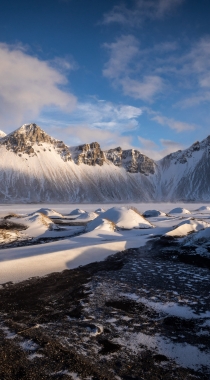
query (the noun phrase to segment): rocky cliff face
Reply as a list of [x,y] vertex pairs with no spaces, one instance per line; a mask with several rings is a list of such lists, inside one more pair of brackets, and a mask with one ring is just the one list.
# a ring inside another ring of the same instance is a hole
[[20,128],[5,137],[1,138],[0,145],[4,145],[7,150],[11,151],[20,156],[24,154],[31,156],[37,155],[41,150],[54,148],[64,161],[73,161],[78,165],[83,164],[91,166],[97,165],[102,166],[105,162],[114,164],[115,166],[122,167],[129,173],[140,173],[145,175],[154,174],[156,165],[154,161],[142,154],[138,151],[133,149],[127,150],[123,150],[119,147],[105,152],[102,151],[100,146],[97,142],[93,142],[90,144],[84,144],[74,148],[71,155],[71,149],[66,146],[63,142],[55,139],[50,136],[35,124],[25,124]]
[[102,166],[104,163],[105,159],[104,154],[100,147],[100,145],[96,142],[92,142],[94,143],[81,145],[74,149],[74,162],[78,165],[82,163],[90,166],[94,166],[97,165]]
[[106,155],[107,160],[111,161],[116,166],[125,168],[127,172],[134,173],[140,173],[145,175],[154,174],[155,172],[156,165],[154,161],[141,153],[137,150],[134,149],[124,150],[123,151],[121,147],[119,147],[115,149],[111,149],[105,152],[105,157]]
[[68,147],[61,141],[54,139],[44,132],[40,127],[35,124],[26,124],[12,133],[6,136],[1,139],[0,144],[5,146],[7,150],[12,151],[20,156],[23,154],[32,155],[36,155],[40,150],[35,148],[39,147],[43,147],[43,144],[46,143],[50,146],[57,150],[57,151],[65,162],[71,160],[71,155]]

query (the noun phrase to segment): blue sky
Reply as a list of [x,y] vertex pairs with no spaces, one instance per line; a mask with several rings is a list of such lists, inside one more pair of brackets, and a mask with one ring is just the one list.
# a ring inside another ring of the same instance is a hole
[[136,148],[153,158],[158,159],[173,151],[187,147],[197,140],[201,140],[210,134],[209,110],[210,104],[210,0],[113,0],[51,0],[39,1],[1,0],[0,15],[0,129],[9,133],[24,123],[35,122],[53,136],[63,140],[71,146],[87,142],[98,141],[104,149],[119,146],[126,148]]

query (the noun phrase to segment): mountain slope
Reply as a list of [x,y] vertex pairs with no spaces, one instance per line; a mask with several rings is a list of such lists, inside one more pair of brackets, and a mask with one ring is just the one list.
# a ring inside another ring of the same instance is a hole
[[160,187],[156,182],[156,193],[155,198],[161,201],[177,200],[190,201],[209,201],[210,199],[210,135],[207,138],[200,142],[196,142],[189,148],[185,150],[170,154],[158,162],[158,172],[156,181],[160,180]]
[[87,165],[83,163],[75,163],[67,146],[61,142],[50,137],[35,124],[30,124],[22,127],[4,138],[0,142],[0,200],[11,202],[76,202],[80,201],[92,202],[96,202],[125,200],[130,201],[134,199],[140,201],[148,201],[153,198],[154,190],[153,186],[147,177],[138,173],[134,174],[127,173],[125,169],[116,167],[110,162],[104,161],[102,166],[98,165]]
[[26,124],[9,135],[0,138],[0,202],[94,202],[139,201],[145,202],[154,201],[210,201],[210,161],[209,157],[210,151],[210,136],[201,142],[197,142],[188,149],[173,153],[156,162],[135,149],[123,150],[120,147],[106,151],[102,151],[98,143],[85,144],[71,149],[62,141],[54,139],[35,124]]

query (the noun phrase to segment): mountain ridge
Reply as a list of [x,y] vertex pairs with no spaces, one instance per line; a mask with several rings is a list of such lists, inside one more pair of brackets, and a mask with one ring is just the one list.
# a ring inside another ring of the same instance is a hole
[[103,151],[98,143],[94,142],[73,147],[69,147],[62,141],[53,138],[35,124],[24,124],[23,126],[0,139],[0,200],[7,202],[99,202],[134,201],[139,202],[162,201],[210,201],[210,162],[209,158],[210,150],[210,136],[200,142],[193,143],[188,149],[172,153],[158,161],[153,160],[135,149],[124,150],[120,147]]

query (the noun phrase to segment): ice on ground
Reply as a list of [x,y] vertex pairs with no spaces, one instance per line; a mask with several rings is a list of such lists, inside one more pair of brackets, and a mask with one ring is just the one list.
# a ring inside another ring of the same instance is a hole
[[187,235],[193,232],[196,232],[207,228],[210,227],[210,224],[204,221],[200,220],[193,219],[189,219],[183,221],[176,226],[176,228],[166,233],[165,236],[178,237],[182,237]]
[[158,210],[146,210],[143,214],[143,216],[147,218],[148,217],[155,217],[162,216],[166,216],[166,213],[162,212]]
[[114,231],[116,227],[116,226],[112,221],[105,219],[104,219],[99,216],[100,217],[98,217],[89,223],[88,224],[86,228],[86,231],[89,232],[95,230],[110,231]]
[[121,207],[114,207],[109,209],[105,212],[100,214],[100,218],[107,219],[111,221],[117,225],[118,227],[127,229],[140,228],[151,228],[152,226],[153,225],[142,216],[133,208]]
[[176,208],[175,208],[170,211],[169,210],[169,214],[190,214],[192,213],[188,210],[184,208],[178,207]]

